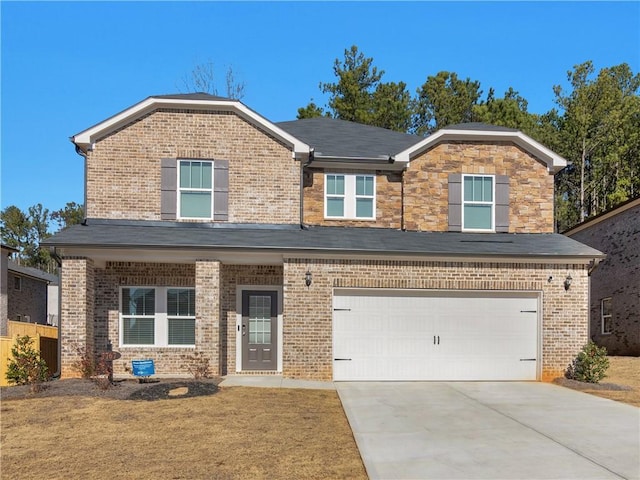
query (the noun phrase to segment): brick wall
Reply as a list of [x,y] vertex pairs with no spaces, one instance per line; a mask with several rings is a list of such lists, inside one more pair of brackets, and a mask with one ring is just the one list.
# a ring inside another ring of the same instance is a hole
[[237,337],[236,322],[238,311],[237,286],[272,286],[279,289],[282,285],[283,279],[283,267],[279,265],[222,265],[222,283],[224,287],[222,291],[222,313],[221,328],[223,332],[222,347],[222,374],[236,373],[236,341]]
[[[586,244],[607,254],[607,258],[598,265],[591,277],[590,323],[590,336],[599,345],[606,347],[608,352],[613,355],[640,355],[640,204],[611,217],[599,221],[591,226],[571,235],[573,239]],[[612,322],[613,332],[609,334],[602,334],[601,299],[612,297]]]
[[[587,340],[587,298],[588,280],[586,269],[579,265],[554,265],[385,261],[290,259],[284,263],[284,344],[283,375],[290,377],[328,380],[332,378],[332,292],[334,287],[371,288],[470,290],[521,290],[541,292],[543,301],[542,324],[542,380],[549,380],[562,375],[567,366]],[[303,280],[307,268],[313,273],[313,282],[310,288],[305,287]],[[568,273],[574,280],[569,291],[565,290],[562,283]]]
[[229,161],[229,221],[243,223],[299,223],[299,188],[300,164],[292,158],[292,151],[274,138],[232,113],[159,109],[97,141],[87,158],[87,217],[94,218],[160,220],[161,158],[220,159]]
[[73,365],[80,359],[78,348],[85,350],[91,354],[94,352],[95,338],[94,312],[95,276],[94,262],[90,259],[73,257],[67,257],[62,260],[61,297],[61,323],[60,327],[61,355],[61,377],[76,377],[80,375],[79,371]]
[[[9,272],[7,279],[7,314],[9,320],[17,321],[20,314],[22,321],[27,321],[27,315],[30,323],[47,324],[47,283],[28,277]],[[15,277],[21,278],[21,286],[20,290],[15,289]]]

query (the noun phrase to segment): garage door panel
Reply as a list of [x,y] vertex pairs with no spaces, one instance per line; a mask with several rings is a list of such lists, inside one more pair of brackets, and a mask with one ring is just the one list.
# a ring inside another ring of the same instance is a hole
[[458,293],[446,295],[439,292],[402,294],[385,292],[340,294],[334,297],[334,357],[346,360],[334,361],[334,380],[535,380],[537,371],[537,357],[538,317],[536,312],[538,300],[534,295],[529,297],[473,295],[465,297]]

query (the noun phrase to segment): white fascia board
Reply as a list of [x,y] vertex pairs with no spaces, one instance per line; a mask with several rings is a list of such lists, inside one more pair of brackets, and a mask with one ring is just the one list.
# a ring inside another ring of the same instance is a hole
[[395,155],[396,162],[401,162],[408,163],[414,157],[425,150],[441,142],[454,140],[465,141],[511,141],[522,148],[529,153],[545,162],[550,173],[556,173],[567,165],[567,160],[526,135],[519,131],[468,130],[441,129],[418,143]]
[[286,144],[292,146],[294,158],[305,157],[310,152],[310,147],[306,144],[283,130],[265,118],[238,101],[230,100],[209,100],[173,99],[150,97],[141,102],[79,133],[71,138],[73,142],[85,151],[89,149],[91,145],[97,138],[117,129],[130,122],[156,109],[176,107],[198,110],[208,110],[215,109],[223,111],[233,111],[250,123],[266,131]]

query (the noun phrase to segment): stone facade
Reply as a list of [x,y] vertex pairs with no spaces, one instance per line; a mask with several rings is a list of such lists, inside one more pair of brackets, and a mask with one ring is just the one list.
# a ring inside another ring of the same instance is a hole
[[400,228],[417,231],[447,231],[449,210],[448,178],[450,174],[487,174],[508,176],[510,186],[509,233],[550,233],[554,232],[553,211],[554,176],[549,173],[546,165],[512,143],[502,142],[453,142],[449,141],[437,145],[412,160],[406,172],[361,171],[333,169],[328,173],[359,173],[376,175],[376,220],[332,220],[324,218],[324,171],[314,169],[308,174],[304,190],[304,222],[311,225],[362,227]]
[[[284,347],[283,374],[288,377],[328,380],[332,378],[332,300],[333,288],[373,288],[463,290],[500,290],[538,292],[542,295],[543,305],[541,334],[542,356],[541,380],[548,381],[562,375],[576,353],[588,340],[586,323],[588,286],[587,269],[582,265],[514,264],[365,260],[320,260],[295,258],[284,261]],[[308,289],[301,280],[308,268],[313,274],[313,283]],[[565,291],[563,280],[569,274],[573,279],[570,289]]]
[[299,223],[299,194],[300,163],[292,158],[291,150],[269,135],[232,113],[159,109],[97,141],[87,155],[86,168],[86,214],[88,218],[143,220],[161,220],[161,158],[176,158],[229,161],[229,222],[244,223]]
[[505,142],[447,142],[438,144],[412,160],[405,174],[404,187],[404,225],[407,230],[430,231],[448,231],[448,178],[450,174],[480,174],[505,175],[509,177],[510,194],[509,211],[509,233],[552,233],[554,229],[553,194],[554,190],[553,175],[549,174],[546,165],[513,144]]
[[[568,232],[570,237],[599,250],[607,254],[607,258],[598,265],[591,277],[590,316],[590,337],[596,344],[606,347],[608,352],[613,355],[627,355],[636,356],[640,355],[640,198],[628,205],[620,207],[609,214],[586,222],[582,227],[578,227],[574,233]],[[612,333],[602,333],[601,301],[606,298],[611,298],[612,318]]]

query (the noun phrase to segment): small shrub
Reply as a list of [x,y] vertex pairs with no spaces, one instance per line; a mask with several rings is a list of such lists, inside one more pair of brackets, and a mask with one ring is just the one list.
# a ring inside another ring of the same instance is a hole
[[605,347],[599,347],[590,340],[583,348],[569,366],[565,374],[566,378],[589,383],[597,383],[606,376],[606,372],[609,367],[609,361],[607,357],[607,352]]
[[49,375],[48,368],[45,361],[41,357],[32,344],[33,340],[27,335],[25,336],[18,336],[15,343],[12,347],[11,352],[13,357],[9,362],[6,375],[7,380],[11,383],[18,385],[31,385],[31,392],[38,392],[41,388],[41,383],[49,379]]
[[76,345],[74,348],[78,358],[72,365],[80,374],[83,378],[92,380],[100,389],[105,390],[112,386],[112,367],[110,363],[104,359],[102,355],[95,356],[92,351],[85,346]]
[[210,378],[211,376],[209,361],[209,358],[205,356],[203,352],[196,351],[188,359],[189,363],[185,366],[184,364],[182,368],[187,368],[188,372],[197,380],[205,378]]

